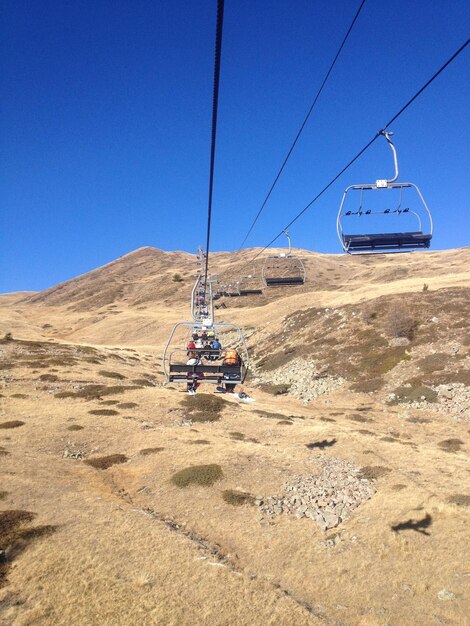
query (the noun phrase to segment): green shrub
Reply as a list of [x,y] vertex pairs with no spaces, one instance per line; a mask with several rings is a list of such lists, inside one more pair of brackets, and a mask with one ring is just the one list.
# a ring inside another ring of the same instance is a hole
[[420,401],[433,402],[437,402],[437,392],[430,388],[423,385],[417,385],[409,387],[401,386],[394,390],[395,396],[393,399],[388,401],[388,405],[395,405],[401,403],[422,402]]
[[396,302],[391,305],[385,320],[385,325],[387,333],[391,336],[397,338],[405,337],[404,338],[412,339],[414,332],[418,326],[410,311],[405,306],[398,302]]
[[208,464],[188,467],[178,472],[172,476],[171,481],[173,484],[181,488],[191,485],[210,486],[212,485],[223,477],[223,472],[219,464]]
[[183,278],[182,277],[179,273],[175,273],[172,278],[173,282],[179,283],[183,282]]

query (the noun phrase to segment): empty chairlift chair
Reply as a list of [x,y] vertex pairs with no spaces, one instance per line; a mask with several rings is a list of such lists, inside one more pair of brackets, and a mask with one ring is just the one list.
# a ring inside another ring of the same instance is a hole
[[277,255],[271,255],[266,258],[262,270],[262,277],[263,281],[266,286],[279,286],[302,285],[305,283],[305,278],[306,274],[304,265],[301,259],[291,253],[291,240],[288,231],[283,231],[288,240],[288,251]]
[[[430,247],[433,230],[432,216],[418,186],[412,183],[398,183],[398,165],[396,149],[390,138],[392,132],[382,132],[391,149],[394,158],[395,176],[390,179],[379,179],[374,183],[351,185],[344,192],[337,218],[337,234],[344,251],[350,254],[396,252],[406,252]],[[348,198],[359,195],[359,207],[354,209],[347,209]],[[412,208],[405,205],[408,201],[407,195],[411,195],[414,203]],[[365,227],[367,223],[376,225],[374,229]],[[379,208],[384,202],[390,205],[385,208]],[[349,227],[345,231],[346,221]],[[405,225],[397,227],[397,223]],[[423,230],[426,224],[428,230]],[[352,227],[355,221],[356,227]]]
[[263,286],[262,279],[258,276],[257,276],[253,267],[253,273],[246,276],[241,276],[239,283],[239,289],[240,295],[258,295],[262,294],[262,290]]

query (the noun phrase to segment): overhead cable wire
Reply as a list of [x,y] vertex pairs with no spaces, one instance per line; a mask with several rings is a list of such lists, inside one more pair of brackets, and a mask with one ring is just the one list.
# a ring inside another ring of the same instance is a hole
[[470,42],[470,37],[456,51],[431,77],[399,110],[352,159],[340,170],[304,208],[266,245],[245,265],[240,269],[243,270],[246,265],[251,264],[269,247],[307,211],[339,178],[354,162],[358,160],[367,149],[376,141],[379,136],[383,135],[387,128],[399,118],[408,108],[466,48]]
[[204,274],[204,284],[207,285],[209,262],[209,256],[212,212],[213,192],[215,157],[218,108],[221,58],[224,8],[224,0],[217,0],[216,36],[215,49],[214,71],[213,92],[212,120],[211,141],[210,166],[208,201],[207,230],[206,237],[206,252]]
[[328,69],[326,74],[302,123],[286,155],[280,168],[277,173],[271,186],[248,231],[240,245],[237,251],[238,252],[242,249],[257,222],[267,203],[286,165],[305,127],[316,105],[332,71],[340,55],[364,5],[366,0],[362,0],[350,25],[337,51],[335,56]]

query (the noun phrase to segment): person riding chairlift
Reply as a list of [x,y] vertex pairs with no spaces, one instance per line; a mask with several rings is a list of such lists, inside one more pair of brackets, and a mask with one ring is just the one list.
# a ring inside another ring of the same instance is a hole
[[195,342],[192,340],[188,343],[187,348],[187,353],[188,357],[190,355],[190,351],[194,351],[196,348]]
[[[200,385],[200,381],[204,375],[203,373],[198,373],[193,370],[187,372],[187,390],[189,394],[194,395],[197,389]],[[190,357],[186,364],[188,366],[196,366],[202,364],[196,352],[192,351],[188,353]]]
[[[241,358],[236,349],[228,349],[225,353],[223,362],[223,366],[234,367],[241,365]],[[234,393],[236,383],[225,382],[225,389],[226,393]],[[231,374],[229,373],[224,374],[224,379],[227,380],[233,379],[234,377],[238,378],[238,373]]]
[[210,341],[211,347],[211,352],[209,356],[208,355],[208,360],[213,361],[217,361],[221,356],[221,352],[222,346],[218,340],[214,339],[211,343]]

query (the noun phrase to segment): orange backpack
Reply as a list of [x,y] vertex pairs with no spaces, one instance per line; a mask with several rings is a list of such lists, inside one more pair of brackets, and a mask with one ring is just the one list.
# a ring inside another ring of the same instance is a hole
[[231,366],[233,366],[238,365],[239,361],[239,356],[237,351],[235,350],[227,350],[224,361],[224,365]]

